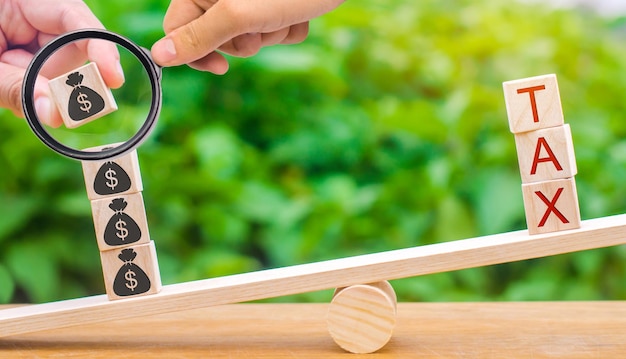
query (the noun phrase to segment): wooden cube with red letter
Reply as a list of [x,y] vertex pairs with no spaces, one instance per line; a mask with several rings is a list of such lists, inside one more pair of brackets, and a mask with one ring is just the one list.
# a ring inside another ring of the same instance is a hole
[[521,176],[523,183],[537,182],[563,178],[569,178],[575,176],[577,172],[572,136],[570,126],[566,125],[518,134],[515,135],[515,139]]
[[579,228],[581,220],[580,218],[576,187],[574,178],[563,179],[533,183],[523,184],[522,187],[527,223],[530,234],[535,234]]
[[555,74],[546,75],[511,81],[503,83],[504,92],[510,131],[515,134],[547,128],[559,126],[564,124],[564,119],[556,76]]
[[573,143],[570,127],[564,121],[556,75],[544,75],[518,80],[505,82],[503,85],[510,130],[514,133],[522,182],[523,197],[529,233],[534,234],[579,228],[581,220],[574,177],[577,172]]

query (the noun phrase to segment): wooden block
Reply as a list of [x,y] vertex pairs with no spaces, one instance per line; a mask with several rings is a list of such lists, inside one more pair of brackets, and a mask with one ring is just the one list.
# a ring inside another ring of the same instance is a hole
[[54,101],[67,128],[75,128],[99,118],[117,110],[117,105],[110,90],[105,84],[95,63],[90,61],[90,63],[49,81],[49,87]]
[[546,128],[558,126],[564,124],[564,119],[556,76],[555,74],[546,75],[511,81],[505,82],[503,84],[506,107],[509,121],[510,131],[514,133],[521,133]]
[[150,240],[143,198],[141,191],[133,194],[108,197],[97,200],[91,201],[93,218],[98,246],[100,251],[104,251],[123,248],[133,245],[148,243]]
[[149,243],[109,251],[101,252],[102,269],[103,269],[106,292],[109,300],[113,300],[158,293],[161,289],[161,281],[154,241],[147,242]]
[[522,188],[526,217],[528,228],[530,234],[538,234],[580,228],[581,224],[577,192],[574,178],[569,178],[535,183],[523,184]]
[[577,168],[571,131],[570,126],[566,124],[562,126],[534,131],[515,135],[515,139],[522,182],[527,183],[574,177],[577,173]]
[[[88,199],[93,200],[111,196],[141,192],[143,188],[136,149],[125,156],[106,161],[83,161],[82,164]],[[107,148],[115,147],[120,144],[108,145],[85,149],[87,151],[100,151]]]
[[395,293],[387,281],[363,285],[353,285],[336,291],[328,311],[327,324],[330,335],[339,346],[352,353],[372,353],[382,348],[391,338],[396,321],[396,298]]

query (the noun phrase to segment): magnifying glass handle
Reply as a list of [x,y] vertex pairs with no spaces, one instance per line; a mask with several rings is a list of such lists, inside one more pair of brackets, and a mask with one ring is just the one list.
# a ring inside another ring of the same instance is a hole
[[148,58],[152,61],[154,66],[155,74],[159,82],[160,83],[162,79],[162,67],[157,64],[154,61],[152,57],[151,51],[149,49],[140,46],[140,49],[143,51],[147,58]]

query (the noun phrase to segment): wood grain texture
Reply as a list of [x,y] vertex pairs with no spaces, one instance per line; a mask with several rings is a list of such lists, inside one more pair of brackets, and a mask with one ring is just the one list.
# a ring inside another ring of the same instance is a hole
[[[49,86],[53,101],[56,105],[61,115],[65,126],[70,129],[78,127],[104,116],[118,109],[117,105],[111,91],[106,85],[97,67],[96,63],[92,62],[87,64],[49,81]],[[86,116],[84,119],[76,120],[72,115],[70,108],[73,103],[76,107],[76,110],[81,117]],[[79,73],[77,81],[73,86],[67,83],[72,81],[70,75],[74,73]],[[101,99],[102,107],[97,104]],[[77,100],[79,94],[84,97]]]
[[335,292],[328,311],[327,322],[330,335],[337,344],[346,351],[359,354],[372,353],[384,347],[391,338],[396,322],[396,310],[397,306],[395,293],[387,281],[377,283],[357,285],[343,288]]
[[522,183],[538,182],[559,179],[574,177],[577,173],[577,168],[570,126],[567,124],[564,125],[515,135],[515,140]]
[[162,287],[156,251],[154,242],[150,241],[149,243],[127,247],[123,249],[111,250],[100,253],[104,277],[105,287],[107,295],[110,300],[122,299],[158,293]]
[[105,251],[143,244],[150,242],[148,226],[143,197],[141,192],[124,195],[116,195],[97,200],[91,201],[92,214],[96,235],[97,244],[100,251]]
[[523,184],[522,188],[525,211],[528,228],[530,234],[535,234],[579,228],[581,225],[580,213],[575,178],[569,178],[535,183]]
[[196,308],[248,301],[360,284],[489,265],[553,255],[626,243],[626,214],[583,221],[580,229],[540,234],[530,236],[526,230],[365,255],[314,263],[163,286],[159,294],[114,301],[108,301],[106,296],[89,297],[0,311],[0,337],[36,331],[119,319],[128,320],[132,318]]
[[513,133],[520,133],[558,126],[564,124],[564,119],[556,75],[551,74],[504,82],[503,87],[510,130]]
[[[140,192],[144,190],[138,161],[137,150],[133,151],[123,156],[107,161],[81,161],[87,193],[87,197],[91,200],[99,199],[107,197]],[[118,146],[119,144],[112,144],[85,149],[85,151],[99,152],[103,149]]]
[[544,302],[444,303],[399,303],[397,321],[393,336],[387,345],[374,354],[348,354],[336,345],[328,334],[325,319],[328,304],[238,304],[191,310],[183,310],[173,313],[54,330],[0,339],[0,357],[16,359],[29,358],[83,358],[98,359],[121,358],[210,358],[214,359],[239,358],[271,359],[296,358],[326,359],[341,358],[420,358],[425,359],[458,358],[536,358],[590,359],[626,357],[626,302]]

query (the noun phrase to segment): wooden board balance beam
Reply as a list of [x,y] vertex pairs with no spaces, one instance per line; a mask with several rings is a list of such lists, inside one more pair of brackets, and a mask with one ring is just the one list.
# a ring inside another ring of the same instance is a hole
[[111,301],[104,295],[13,308],[0,311],[0,337],[84,324],[152,315],[169,312],[270,298],[366,283],[404,278],[542,257],[621,244],[626,243],[626,214],[583,221],[578,229],[533,235],[529,235],[527,230],[492,235],[326,261],[163,286],[161,293],[148,296]]

